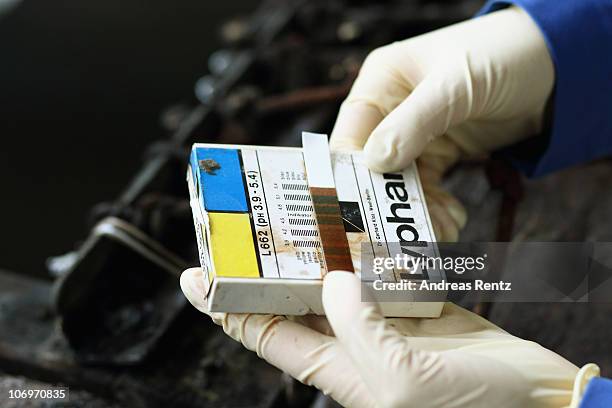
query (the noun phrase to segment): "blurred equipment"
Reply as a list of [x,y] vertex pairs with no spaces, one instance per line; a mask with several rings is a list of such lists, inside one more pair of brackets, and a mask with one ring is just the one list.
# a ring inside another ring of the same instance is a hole
[[9,12],[18,5],[21,1],[22,0],[0,0],[0,17],[4,14],[8,13]]

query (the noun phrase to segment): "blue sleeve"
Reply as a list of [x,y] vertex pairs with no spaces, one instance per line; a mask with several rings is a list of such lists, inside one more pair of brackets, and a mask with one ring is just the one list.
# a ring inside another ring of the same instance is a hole
[[612,154],[612,0],[489,0],[479,14],[491,12],[513,4],[523,8],[539,26],[547,44],[555,66],[555,83],[551,129],[543,149],[537,156],[527,160],[514,160],[523,171],[531,176],[539,176],[563,168]]
[[612,380],[604,378],[596,377],[590,380],[580,402],[579,408],[607,408],[612,407]]

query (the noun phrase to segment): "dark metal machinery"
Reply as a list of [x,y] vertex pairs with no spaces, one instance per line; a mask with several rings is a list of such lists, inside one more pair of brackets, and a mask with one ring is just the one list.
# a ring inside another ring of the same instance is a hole
[[[70,385],[73,405],[149,407],[161,406],[200,407],[306,407],[321,401],[313,390],[282,377],[280,373],[224,335],[210,321],[187,305],[178,286],[178,276],[185,267],[197,265],[197,254],[184,177],[189,147],[194,142],[209,142],[298,145],[301,130],[329,132],[341,101],[346,95],[363,59],[372,48],[469,18],[479,7],[481,1],[408,1],[372,2],[350,1],[266,1],[251,18],[229,21],[222,25],[223,48],[209,56],[209,73],[196,81],[194,106],[173,106],[163,113],[161,122],[168,131],[168,139],[144,147],[145,163],[116,200],[95,206],[91,212],[91,234],[77,251],[48,260],[54,283],[0,272],[0,371],[30,380]],[[479,222],[469,224],[464,235],[467,240],[509,239],[525,226],[511,223],[525,214],[519,209],[520,181],[508,171],[489,164],[488,178],[482,164],[470,164],[452,174],[447,186],[463,198],[469,209],[480,212]],[[492,311],[492,316],[522,333],[507,307]],[[545,312],[535,306],[531,309],[544,319],[552,313],[559,323],[571,313],[568,309]],[[602,361],[597,346],[586,359]],[[563,349],[562,336],[553,339]],[[539,334],[531,330],[531,338],[537,339]]]

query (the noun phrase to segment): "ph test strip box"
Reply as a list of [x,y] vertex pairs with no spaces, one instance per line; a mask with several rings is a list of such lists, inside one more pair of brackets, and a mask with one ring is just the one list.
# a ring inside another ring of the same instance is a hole
[[[342,153],[323,151],[306,154],[301,148],[208,144],[193,144],[187,178],[201,266],[210,285],[207,299],[210,312],[261,313],[289,315],[324,314],[321,300],[322,280],[326,271],[326,257],[331,266],[333,259],[346,259],[340,245],[347,242],[354,271],[366,281],[398,282],[406,278],[400,271],[391,271],[376,275],[370,270],[361,270],[362,257],[394,257],[403,247],[397,243],[409,236],[429,244],[418,249],[436,255],[435,239],[415,164],[400,173],[380,174],[370,171],[364,163],[360,152]],[[380,301],[380,307],[386,316],[409,317],[439,317],[444,302],[433,302],[410,298],[401,302]],[[311,181],[315,183],[315,169],[327,166],[331,162],[331,189],[314,189],[310,186],[307,169],[311,169]],[[440,281],[444,279],[443,271],[430,270],[408,277]],[[343,231],[347,239],[334,238],[334,245],[321,241],[321,236],[329,237],[331,231]],[[324,135],[304,134],[304,141],[313,140],[319,144]]]

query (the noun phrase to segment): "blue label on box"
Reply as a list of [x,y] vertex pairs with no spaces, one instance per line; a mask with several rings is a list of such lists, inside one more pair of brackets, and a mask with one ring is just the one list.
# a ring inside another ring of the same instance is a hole
[[206,211],[239,212],[247,212],[248,208],[241,166],[240,152],[234,149],[212,148],[195,148],[192,154],[192,161],[191,165],[197,179],[200,198]]

